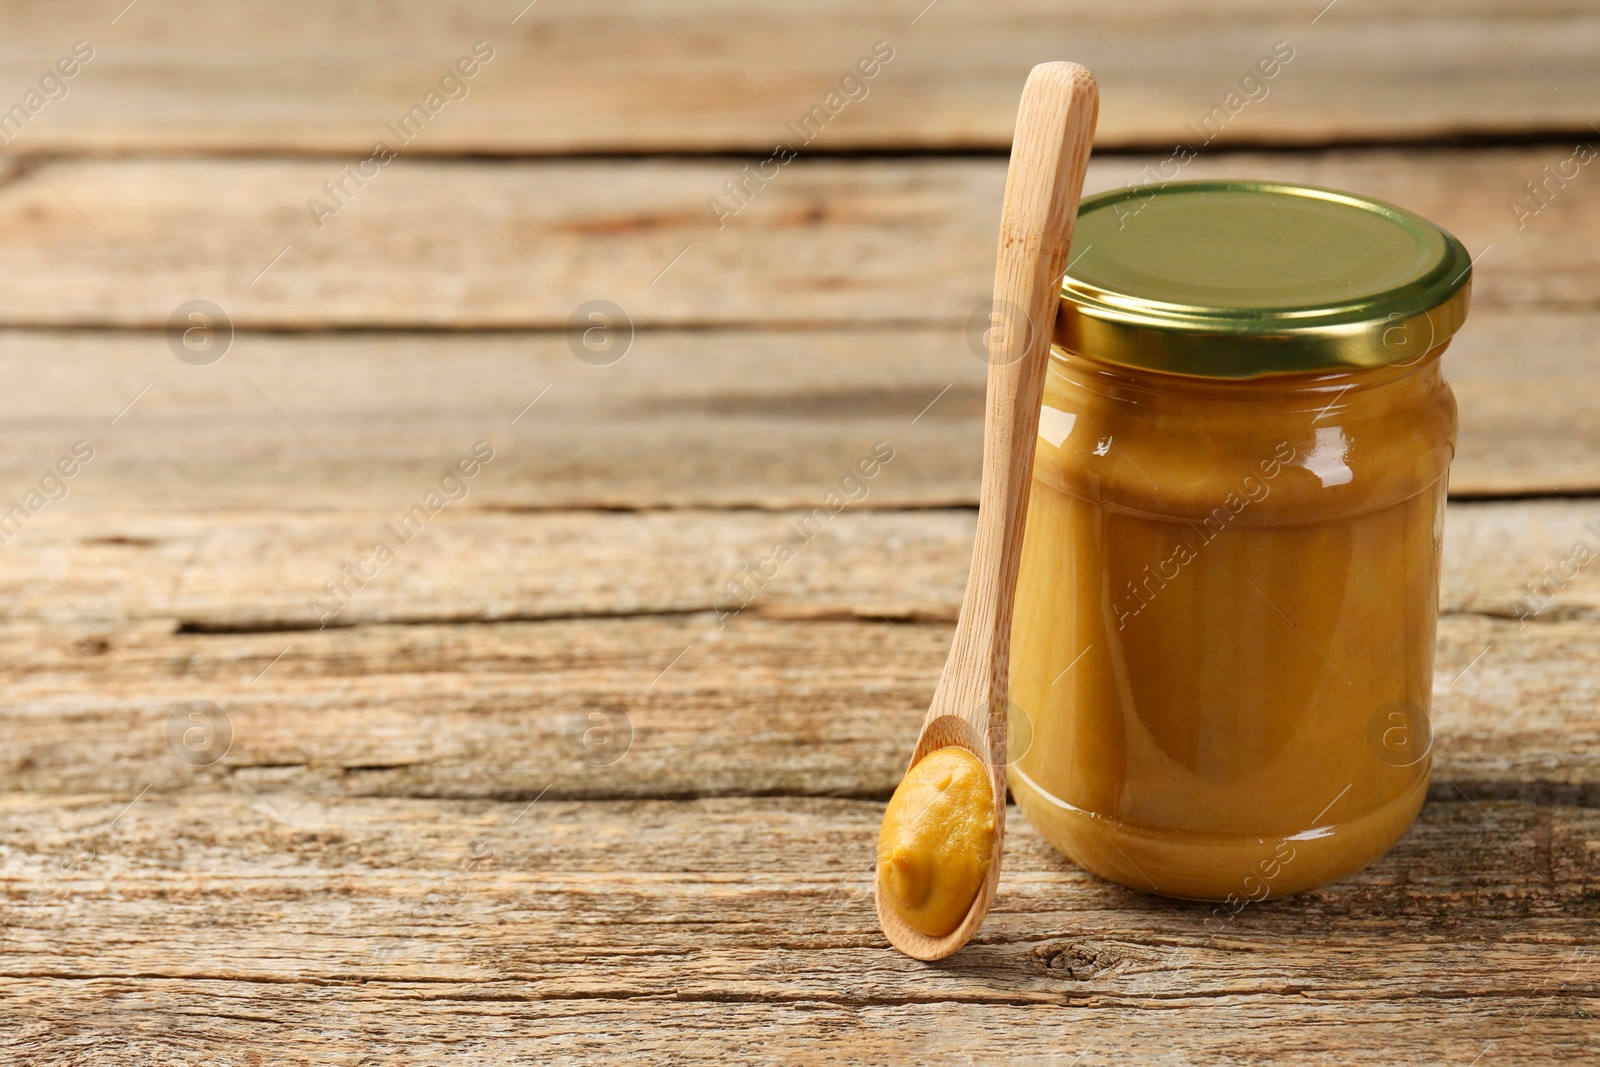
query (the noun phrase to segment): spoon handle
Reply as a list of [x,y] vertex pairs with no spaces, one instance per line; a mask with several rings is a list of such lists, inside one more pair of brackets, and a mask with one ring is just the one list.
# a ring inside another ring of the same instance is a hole
[[950,712],[968,719],[989,744],[994,766],[1003,767],[1011,616],[1031,480],[1043,386],[1059,296],[1098,109],[1098,90],[1091,72],[1076,63],[1050,62],[1033,67],[1023,91],[1012,148],[1002,213],[988,353],[987,404],[978,526],[972,565],[955,638],[939,687],[931,716]]

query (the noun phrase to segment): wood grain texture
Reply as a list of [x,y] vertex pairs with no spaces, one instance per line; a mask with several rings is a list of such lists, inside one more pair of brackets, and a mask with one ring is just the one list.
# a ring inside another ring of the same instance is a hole
[[[149,624],[192,632],[287,632],[371,623],[445,623],[730,612],[736,618],[955,621],[971,556],[975,523],[971,509],[873,510],[870,494],[862,504],[825,519],[801,511],[446,512],[404,546],[383,525],[397,517],[387,512],[92,512],[41,516],[3,547],[10,565],[0,572],[0,622],[70,625],[79,609],[101,626]],[[1583,563],[1582,544],[1600,556],[1600,502],[1584,499],[1451,504],[1447,512],[1441,607],[1446,614],[1600,620],[1600,562]],[[342,605],[328,596],[323,583],[345,581],[340,564],[362,564],[380,537],[397,549],[394,557],[359,587],[350,582]],[[794,558],[760,577],[778,542],[792,546]],[[1528,583],[1548,587],[1543,606],[1529,600]],[[338,612],[328,620],[308,601],[314,597]]]
[[997,907],[969,950],[934,968],[886,953],[866,899],[877,803],[787,798],[629,803],[435,803],[391,800],[323,801],[271,792],[253,796],[6,798],[0,813],[9,847],[0,860],[8,895],[0,976],[16,1020],[0,1038],[13,1062],[42,1063],[103,1049],[113,1033],[186,1064],[248,1029],[234,1062],[257,1064],[391,1049],[405,1062],[508,1062],[532,1051],[614,1062],[617,1043],[679,1059],[728,1058],[730,1044],[749,1043],[743,1061],[928,1062],[927,1045],[957,1056],[987,1039],[1016,1054],[1105,1057],[1132,1043],[1160,1062],[1301,1057],[1343,1042],[1381,1046],[1387,1062],[1469,1050],[1568,1063],[1593,1058],[1600,973],[1595,957],[1596,811],[1489,802],[1431,804],[1395,851],[1343,883],[1289,900],[1249,906],[1225,922],[1209,906],[1153,899],[1092,878],[1063,861],[1019,817]]
[[[96,458],[70,483],[68,497],[42,511],[6,551],[14,551],[74,513],[110,509],[279,511],[372,509],[391,519],[413,504],[479,439],[492,442],[498,455],[449,510],[682,507],[816,508],[878,441],[888,441],[896,453],[853,508],[968,506],[976,504],[985,364],[973,355],[963,327],[642,332],[621,362],[601,368],[579,362],[561,335],[240,335],[223,361],[201,368],[178,362],[160,334],[0,331],[0,511],[19,499],[80,438],[94,446]],[[1600,312],[1478,309],[1446,355],[1446,371],[1460,398],[1461,432],[1450,486],[1456,496],[1600,491],[1600,437],[1588,397]]]
[[1340,1063],[1389,1065],[1400,1055],[1420,1062],[1467,1063],[1487,1050],[1514,1062],[1591,1063],[1594,998],[1583,990],[1507,997],[1414,996],[1380,1003],[1325,997],[1290,986],[1279,996],[1168,997],[1129,1004],[1096,998],[1040,1006],[918,1002],[860,1006],[818,997],[787,1004],[674,994],[628,1002],[589,998],[540,1002],[537,983],[508,983],[485,990],[481,983],[368,982],[358,987],[228,981],[55,980],[42,978],[0,982],[26,1020],[7,1034],[25,1067],[53,1067],[115,1054],[172,1067],[294,1067],[316,1063],[421,1065],[609,1064],[629,1055],[674,1065],[712,1062],[864,1065],[986,1062],[1001,1047],[1016,1063],[1055,1066],[1124,1062],[1132,1055],[1144,1063],[1324,1063],[1332,1047]]
[[[889,42],[894,58],[815,137],[817,149],[1006,147],[1018,91],[1031,65],[1053,59],[1079,60],[1094,71],[1106,90],[1105,144],[1170,145],[1237,94],[1218,140],[1295,143],[1586,128],[1600,83],[1592,60],[1600,19],[1582,0],[1549,3],[1343,0],[1335,6],[1226,0],[1200,11],[1177,0],[1131,5],[1093,0],[1063,6],[1042,0],[1007,0],[982,6],[909,0],[867,6],[832,0],[796,8],[773,2],[608,0],[580,5],[471,2],[443,6],[408,0],[369,10],[291,0],[242,6],[207,0],[172,9],[144,3],[125,13],[85,0],[39,5],[13,0],[0,8],[7,33],[0,59],[9,102],[20,97],[73,41],[86,38],[97,50],[63,99],[44,107],[10,146],[20,152],[321,151],[365,156],[390,122],[421,101],[453,62],[481,39],[496,49],[465,97],[444,106],[407,150],[417,153],[736,150],[764,154],[829,93],[878,40]],[[1240,83],[1281,41],[1293,58],[1269,79]]]
[[[497,163],[397,160],[318,228],[305,203],[340,172],[334,160],[138,159],[45,161],[0,189],[0,268],[11,281],[0,293],[0,325],[164,328],[180,303],[201,297],[219,303],[239,330],[318,328],[564,328],[579,305],[601,298],[621,306],[636,327],[867,323],[963,325],[990,296],[990,269],[1005,170],[1001,159],[796,160],[721,228],[706,204],[740,168],[735,160],[525,161]],[[1573,154],[1570,144],[1515,149],[1350,151],[1303,154],[1204,154],[1180,169],[1181,178],[1268,177],[1342,188],[1403,204],[1453,231],[1479,259],[1474,286],[1475,308],[1595,309],[1600,252],[1588,235],[1600,228],[1600,184],[1579,173],[1535,215],[1519,215],[1509,207],[1529,183]],[[1090,167],[1086,192],[1122,186],[1167,157],[1100,157]]]
[[[34,624],[8,628],[0,789],[27,792],[123,791],[285,790],[303,794],[444,797],[607,797],[825,795],[886,798],[900,779],[951,637],[949,624],[739,619],[720,629],[710,615],[368,627],[293,634],[175,634],[160,622],[119,626],[62,618],[47,631]],[[1584,620],[1530,624],[1454,615],[1441,621],[1434,690],[1435,795],[1600,804],[1600,696],[1595,667],[1596,623]],[[209,701],[221,708],[191,721],[188,701]],[[184,734],[202,729],[185,751]]]
[[[193,632],[316,629],[323,620],[308,598],[328,598],[323,582],[342,581],[341,564],[362,562],[380,536],[395,545],[395,557],[349,596],[329,625],[371,622],[473,622],[483,614],[497,621],[720,612],[785,619],[901,619],[954,622],[971,558],[974,522],[970,509],[872,510],[869,497],[821,523],[811,512],[648,510],[644,512],[448,512],[403,546],[383,525],[396,519],[390,512],[235,512],[219,515],[111,510],[39,518],[6,543],[0,573],[0,622],[66,622],[75,619],[73,604],[104,625],[154,621]],[[1457,503],[1448,508],[1440,607],[1444,613],[1549,619],[1600,618],[1600,567],[1580,549],[1600,546],[1600,504],[1588,499]],[[767,580],[757,575],[778,542],[790,544],[796,555]]]

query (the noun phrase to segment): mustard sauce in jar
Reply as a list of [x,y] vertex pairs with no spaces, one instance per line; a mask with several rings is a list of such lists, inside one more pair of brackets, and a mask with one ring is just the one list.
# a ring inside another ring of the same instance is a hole
[[1332,882],[1365,866],[1403,837],[1427,794],[1431,741],[1428,723],[1447,471],[1454,449],[1457,410],[1439,358],[1465,317],[1471,273],[1466,249],[1437,226],[1389,204],[1311,187],[1238,182],[1198,182],[1116,191],[1083,202],[1045,390],[1012,633],[1011,696],[1033,726],[1033,744],[1011,768],[1010,786],[1020,808],[1047,839],[1088,870],[1145,892],[1232,902],[1278,896]]

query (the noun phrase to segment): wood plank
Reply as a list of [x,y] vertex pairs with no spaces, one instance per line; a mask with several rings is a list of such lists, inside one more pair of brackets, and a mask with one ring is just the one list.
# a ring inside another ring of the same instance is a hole
[[291,0],[242,8],[219,0],[186,4],[181,12],[150,5],[112,17],[88,0],[40,5],[11,0],[0,8],[7,31],[0,67],[16,99],[76,40],[87,38],[96,50],[63,99],[46,106],[14,140],[18,152],[316,150],[363,156],[477,40],[492,43],[495,56],[468,85],[469,95],[445,106],[406,150],[415,153],[737,150],[765,153],[830,92],[877,40],[889,41],[895,56],[815,138],[819,149],[1007,146],[1021,81],[1033,63],[1069,57],[1091,66],[1103,87],[1102,142],[1167,146],[1185,137],[1282,40],[1294,57],[1264,84],[1244,87],[1258,98],[1225,124],[1219,140],[1291,142],[1519,132],[1531,127],[1572,129],[1584,137],[1600,82],[1592,58],[1600,23],[1592,4],[1566,0],[1529,7],[1505,0],[1464,5],[1435,0],[1276,4],[1258,0],[1222,0],[1200,15],[1177,0],[1133,5],[1091,0],[1064,7],[1041,0],[927,7],[919,0],[866,6],[833,0],[805,7],[703,0],[667,5],[631,0],[531,8],[474,0],[443,8],[418,0],[389,4],[382,15]]
[[1443,574],[1442,611],[1472,612],[1521,620],[1600,618],[1600,567],[1593,562],[1600,553],[1600,500],[1580,499],[1516,503],[1452,505],[1447,524]]
[[[329,159],[48,160],[0,189],[0,268],[12,282],[0,292],[0,325],[164,328],[179,304],[202,297],[219,304],[239,330],[335,327],[564,328],[579,305],[601,298],[621,306],[636,327],[853,322],[962,326],[989,294],[1005,163],[998,159],[797,160],[721,229],[705,204],[739,168],[727,160],[453,162],[398,160],[318,229],[304,203],[339,171]],[[1600,227],[1600,183],[1575,179],[1535,216],[1518,219],[1508,202],[1572,151],[1561,144],[1513,149],[1202,155],[1182,169],[1182,177],[1268,177],[1345,188],[1400,203],[1437,220],[1479,254],[1474,297],[1479,311],[1492,307],[1595,309],[1600,249],[1586,237]],[[1120,187],[1166,157],[1101,157],[1091,166],[1086,190]]]
[[[233,790],[282,789],[304,794],[500,798],[693,796],[783,794],[887,798],[904,770],[906,746],[927,707],[951,633],[947,623],[739,619],[720,629],[709,614],[464,625],[367,626],[287,634],[175,634],[162,622],[121,626],[75,617],[66,607],[47,630],[34,622],[7,628],[0,789],[33,792]],[[1474,615],[1443,619],[1435,673],[1435,794],[1600,804],[1600,701],[1594,620],[1518,624]],[[181,741],[194,699],[215,703],[216,742],[197,737],[199,756],[190,758]],[[617,749],[583,741],[589,727],[609,728]]]
[[[579,1035],[625,1027],[632,1046],[678,1051],[739,1025],[787,1031],[786,1044],[753,1050],[750,1058],[816,1062],[798,1051],[819,1024],[839,1031],[839,1058],[928,1062],[925,1044],[902,1045],[882,1006],[904,1025],[971,1025],[945,1041],[992,1033],[1007,1049],[1081,1053],[1087,1031],[1111,1035],[1096,1050],[1145,1046],[1161,1028],[1170,1054],[1325,1051],[1329,1033],[1382,1034],[1386,1062],[1415,1049],[1536,1050],[1544,1063],[1592,1051],[1600,982],[1594,955],[1600,811],[1509,803],[1432,803],[1396,850],[1345,882],[1289,900],[1249,906],[1223,925],[1209,906],[1149,898],[1092,878],[1055,855],[1018,817],[996,910],[971,947],[938,968],[921,965],[887,950],[870,910],[870,856],[879,803],[785,798],[610,804],[543,801],[536,805],[305,798],[276,792],[255,796],[22,798],[0,802],[8,848],[0,863],[10,897],[0,973],[17,1018],[0,1047],[42,1055],[106,1040],[111,1023],[182,1052],[209,1046],[243,1016],[256,1043],[307,1029],[335,1042],[457,1048],[437,1027],[471,1021],[474,1042],[554,1029]],[[1302,1040],[1288,1036],[1300,1025],[1328,1031]]]
[[[308,798],[272,792],[258,796],[129,797],[9,798],[2,807],[10,840],[27,833],[4,867],[14,898],[7,910],[9,950],[58,975],[214,978],[400,978],[442,981],[543,979],[547,995],[650,996],[677,977],[681,994],[732,992],[793,1000],[828,993],[854,1001],[892,1001],[914,981],[928,1000],[1063,1002],[1064,996],[1159,997],[1170,967],[1187,963],[1197,973],[1184,991],[1192,996],[1272,992],[1313,975],[1320,960],[1341,960],[1318,975],[1313,988],[1362,1000],[1386,1000],[1381,972],[1424,989],[1440,979],[1459,995],[1487,994],[1496,980],[1524,988],[1555,977],[1548,968],[1577,943],[1595,944],[1596,905],[1587,896],[1600,863],[1589,844],[1600,829],[1600,812],[1505,802],[1429,804],[1413,830],[1389,855],[1341,883],[1285,900],[1251,906],[1224,923],[1211,905],[1153,898],[1093,877],[1056,854],[1019,815],[997,910],[969,952],[946,971],[888,955],[870,906],[872,845],[882,806],[874,802],[789,798],[622,803],[541,801],[538,805]],[[1072,969],[1033,950],[1065,937],[1129,945],[1124,959]],[[651,926],[658,954],[637,954],[626,974],[605,973],[593,962],[638,948],[636,924]],[[813,973],[780,980],[768,967],[809,950],[820,957]],[[1362,960],[1400,928],[1408,930],[1411,950]],[[1506,973],[1466,963],[1471,950],[1504,961]],[[436,894],[439,914],[414,914],[418,898]],[[1497,936],[1462,937],[1464,923],[1481,923]],[[230,942],[241,951],[229,960],[215,953]],[[144,935],[106,940],[113,928]]]
[[[812,509],[882,439],[897,453],[855,508],[969,506],[976,502],[984,365],[970,352],[963,327],[642,332],[624,360],[606,368],[581,363],[560,335],[242,335],[222,362],[200,368],[177,361],[159,334],[0,331],[0,503],[9,508],[79,438],[97,451],[62,501],[43,510],[7,550],[15,551],[77,511],[114,509],[372,509],[388,520],[415,503],[476,440],[490,440],[498,453],[455,510],[733,506]],[[1600,492],[1600,437],[1588,399],[1598,312],[1479,309],[1445,359],[1460,398],[1461,432],[1451,485],[1454,495]]]
[[1550,314],[1530,309],[1526,314],[1479,308],[1445,355],[1446,375],[1457,395],[1460,426],[1456,458],[1451,467],[1450,485],[1453,496],[1538,495],[1552,493],[1592,493],[1600,488],[1600,437],[1584,428],[1593,424],[1587,389],[1580,381],[1580,369],[1596,357],[1595,337],[1581,315]]
[[[382,512],[165,512],[82,511],[53,518],[47,511],[4,546],[13,565],[0,573],[0,622],[57,624],[77,620],[72,604],[104,626],[153,621],[187,632],[283,632],[374,623],[437,623],[725,612],[778,619],[880,619],[954,622],[971,558],[974,518],[971,509],[886,510],[872,508],[872,484],[863,505],[820,517],[803,511],[445,512],[404,545],[393,533],[398,515]],[[1440,609],[1447,614],[1479,614],[1511,619],[1600,619],[1600,525],[1600,502],[1580,499],[1452,504],[1448,507]],[[796,553],[770,580],[757,573],[780,540]],[[378,571],[358,586],[345,578],[341,563]],[[378,538],[396,550],[392,561],[367,564]],[[346,583],[343,595],[329,595],[326,582]]]
[[555,1002],[537,1000],[538,983],[479,984],[368,982],[358,987],[229,981],[55,980],[43,977],[0,982],[21,1018],[0,1040],[33,1064],[75,1063],[101,1055],[139,1056],[180,1067],[254,1067],[258,1063],[311,1063],[334,1055],[352,1063],[369,1054],[393,1063],[445,1063],[515,1067],[529,1062],[614,1063],[619,1049],[663,1063],[911,1065],[987,1063],[1001,1049],[1012,1062],[1053,1065],[1138,1062],[1167,1065],[1217,1062],[1308,1063],[1392,1065],[1401,1056],[1415,1062],[1468,1063],[1488,1050],[1522,1062],[1592,1064],[1592,996],[1561,991],[1544,998],[1419,996],[1360,1007],[1292,989],[1277,997],[1162,998],[1131,1004],[1094,998],[1066,1005],[923,1004],[857,1005],[823,997],[792,1003],[669,995],[630,1003],[587,998]]
[[96,455],[62,502],[38,516],[42,527],[58,512],[113,507],[295,509],[364,506],[398,513],[413,505],[478,439],[491,441],[498,454],[452,509],[693,506],[815,506],[881,440],[891,440],[898,454],[872,486],[869,507],[975,502],[985,365],[971,354],[961,330],[643,331],[621,363],[599,368],[578,361],[561,335],[241,335],[235,351],[211,367],[179,363],[158,334],[0,333],[0,365],[12,386],[0,398],[0,483],[14,500],[79,437],[96,445]]

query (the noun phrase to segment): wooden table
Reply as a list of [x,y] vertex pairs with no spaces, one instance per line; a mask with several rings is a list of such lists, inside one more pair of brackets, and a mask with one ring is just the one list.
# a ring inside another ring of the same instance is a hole
[[[1581,566],[1534,619],[1516,618],[1527,584],[1600,543],[1600,438],[1592,396],[1600,305],[1600,163],[1568,163],[1600,114],[1600,14],[1591,3],[1148,3],[740,4],[710,0],[353,5],[0,2],[0,107],[24,96],[81,39],[95,54],[10,136],[0,168],[0,511],[21,503],[0,555],[4,699],[0,703],[0,1057],[6,1064],[877,1063],[1593,1062],[1600,1056],[1599,565]],[[1012,109],[1027,66],[1050,57],[1087,61],[1105,95],[1092,190],[1139,180],[1281,40],[1295,53],[1182,175],[1268,176],[1344,187],[1404,203],[1450,227],[1479,258],[1472,319],[1447,358],[1463,414],[1447,530],[1431,803],[1395,851],[1342,884],[1205,925],[1210,908],[1144,897],[1074,869],[1016,817],[998,905],[975,943],[941,965],[916,964],[886,948],[869,904],[873,834],[935,681],[963,584],[973,527],[984,365],[968,349],[967,318],[987,298]],[[727,589],[882,440],[894,460],[735,616]],[[731,218],[708,209],[882,40],[895,55]],[[428,121],[363,183],[348,175],[416,103]],[[601,299],[626,312],[602,358],[583,349],[581,305]],[[480,39],[495,51],[435,112],[425,96]],[[210,300],[213,329],[175,309]]]

